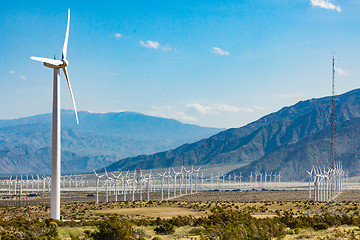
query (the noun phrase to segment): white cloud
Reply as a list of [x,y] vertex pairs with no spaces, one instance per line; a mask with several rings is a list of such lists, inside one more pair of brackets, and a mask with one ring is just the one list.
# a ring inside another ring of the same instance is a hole
[[26,76],[22,75],[23,74],[18,74],[18,77],[23,80],[25,81],[27,79]]
[[21,74],[16,72],[15,70],[11,70],[10,69],[9,74],[14,75],[15,75],[22,80],[25,80],[23,81],[27,80],[27,77]]
[[337,10],[335,11],[341,12],[341,10],[340,6],[336,6],[330,2],[332,0],[311,0],[311,2],[312,6],[316,6],[326,9]]
[[154,110],[146,114],[149,114],[147,115],[162,117],[166,118],[175,119],[184,122],[188,122],[193,123],[198,121],[199,120],[195,117],[188,114],[183,111],[180,111],[170,106],[152,106],[150,107]]
[[198,112],[204,114],[206,114],[212,111],[212,109],[210,107],[201,105],[202,104],[194,103],[192,104],[187,104],[186,107],[191,108],[192,108]]
[[253,112],[255,111],[251,108],[241,108],[229,105],[223,104],[216,104],[214,107],[215,110],[223,112],[233,112],[231,113],[238,112]]
[[145,41],[140,41],[141,46],[145,47],[146,48],[152,48],[158,50],[160,46],[160,45],[156,40],[155,42],[153,41],[147,40],[149,41],[143,42]]
[[191,104],[187,104],[186,107],[190,109],[192,109],[199,113],[204,114],[218,114],[222,112],[233,113],[243,112],[248,113],[253,112],[258,109],[254,107],[255,108],[240,108],[235,106],[224,104],[217,104],[210,106],[200,105],[202,104],[197,103],[193,103]]
[[229,52],[217,47],[213,47],[212,52],[215,54],[223,56],[227,56],[231,54]]
[[[178,106],[165,105],[159,106],[152,105],[150,110],[143,114],[160,117],[166,118],[175,119],[184,123],[194,124],[198,124],[201,122],[210,122],[216,119],[223,119],[222,122],[226,119],[237,119],[244,115],[248,116],[257,115],[265,109],[258,106],[254,106],[246,108],[243,108],[226,104],[219,104],[205,105],[198,103],[189,103],[189,104]],[[234,120],[237,122],[239,120]]]
[[344,70],[340,68],[336,67],[335,68],[335,72],[339,74],[339,75],[346,76],[349,74]]
[[146,48],[151,48],[157,50],[161,50],[165,52],[174,50],[175,52],[175,49],[170,48],[172,47],[166,46],[162,46],[158,43],[160,42],[154,41],[149,40],[145,42],[143,41],[139,41],[141,46],[145,47]]
[[123,37],[123,35],[119,33],[115,33],[114,36],[116,39],[119,39]]

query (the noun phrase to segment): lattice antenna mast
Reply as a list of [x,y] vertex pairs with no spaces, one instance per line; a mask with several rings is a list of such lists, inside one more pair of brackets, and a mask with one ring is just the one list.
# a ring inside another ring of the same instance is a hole
[[335,168],[336,154],[336,142],[335,135],[336,127],[335,108],[335,88],[334,90],[335,84],[335,78],[334,80],[335,74],[334,56],[333,54],[332,63],[332,91],[331,110],[331,143],[330,162],[330,166],[331,168]]

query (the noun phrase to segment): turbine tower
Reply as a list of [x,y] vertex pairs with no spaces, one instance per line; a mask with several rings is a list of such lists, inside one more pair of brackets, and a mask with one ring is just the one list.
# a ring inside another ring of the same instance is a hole
[[54,69],[53,82],[53,95],[52,130],[52,151],[51,174],[51,218],[55,219],[60,220],[60,188],[61,166],[61,147],[60,108],[60,69],[62,69],[64,73],[67,82],[74,107],[77,124],[79,124],[75,102],[70,82],[68,76],[67,70],[68,62],[66,58],[67,54],[68,37],[69,33],[70,15],[70,9],[68,9],[68,18],[65,39],[63,47],[62,55],[62,59],[60,60],[36,57],[31,57],[32,60],[43,62],[44,66]]

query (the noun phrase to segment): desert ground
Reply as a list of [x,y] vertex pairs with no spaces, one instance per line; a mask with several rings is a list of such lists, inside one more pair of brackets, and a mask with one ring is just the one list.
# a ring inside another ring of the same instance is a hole
[[[130,220],[153,220],[158,218],[169,219],[179,216],[189,216],[196,218],[209,216],[213,207],[220,206],[226,209],[249,211],[254,218],[274,218],[289,211],[296,216],[304,215],[309,216],[325,213],[359,215],[360,199],[360,190],[345,190],[332,202],[307,202],[308,191],[298,190],[289,190],[287,191],[201,191],[195,194],[174,198],[168,201],[137,201],[133,202],[127,201],[114,202],[113,195],[108,203],[103,202],[105,196],[101,194],[100,198],[101,202],[96,204],[92,193],[82,192],[66,192],[62,194],[62,200],[61,211],[64,221],[86,222],[100,220],[111,215]],[[49,196],[45,194],[44,196],[26,197],[22,199],[10,198],[4,198],[0,200],[1,220],[13,219],[17,217],[36,218],[46,218],[50,217]],[[350,226],[342,225],[319,231],[311,229],[299,229],[294,232],[290,229],[284,239],[338,239],[347,232],[353,231],[358,240],[360,236],[360,226]],[[135,226],[143,231],[147,239],[151,239],[157,236],[163,239],[200,239],[199,230],[193,226],[184,226],[175,228],[175,233],[167,235],[157,235],[152,226]],[[61,239],[70,239],[70,233],[84,236],[84,230],[93,230],[93,226],[77,226],[59,226],[59,232]],[[153,199],[160,199],[160,195],[154,192]]]

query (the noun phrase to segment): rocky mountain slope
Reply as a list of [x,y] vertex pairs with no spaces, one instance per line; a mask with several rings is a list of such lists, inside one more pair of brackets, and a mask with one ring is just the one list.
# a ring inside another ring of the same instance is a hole
[[[251,172],[268,173],[281,173],[282,179],[286,181],[289,180],[305,180],[308,176],[306,172],[311,170],[312,166],[316,165],[322,168],[329,165],[330,141],[330,128],[328,127],[320,131],[310,135],[297,143],[283,146],[275,150],[244,167],[232,171],[227,174],[235,174],[239,175],[240,171],[247,181]],[[356,118],[337,125],[337,131],[336,144],[337,154],[336,159],[342,162],[344,168],[349,174],[349,176],[355,176],[360,174],[360,118]]]
[[[275,161],[276,155],[273,153],[288,146],[290,148],[295,144],[304,142],[302,140],[314,134],[322,131],[330,137],[330,131],[323,130],[330,125],[330,97],[324,97],[324,98],[302,101],[292,106],[282,108],[277,112],[268,115],[252,123],[240,128],[229,129],[219,133],[209,138],[190,144],[185,144],[172,150],[158,153],[151,155],[143,155],[131,158],[121,160],[108,166],[108,170],[113,170],[132,169],[137,167],[144,168],[152,168],[185,165],[200,165],[225,163],[229,164],[236,163],[248,163],[265,159],[270,166],[268,171],[274,170],[271,161]],[[346,121],[360,117],[360,90],[356,89],[336,97],[336,118],[338,124],[345,123]],[[253,165],[249,165],[249,172]],[[317,159],[317,155],[312,157]]]

